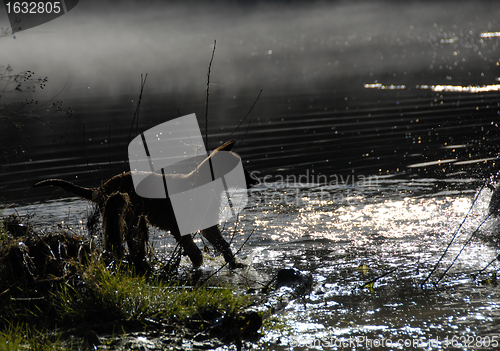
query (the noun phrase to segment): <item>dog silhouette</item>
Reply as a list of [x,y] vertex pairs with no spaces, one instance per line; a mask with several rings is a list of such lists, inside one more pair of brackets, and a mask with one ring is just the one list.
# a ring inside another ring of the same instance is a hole
[[[195,269],[203,263],[203,257],[201,251],[194,242],[191,235],[181,235],[176,220],[170,198],[145,198],[136,194],[131,172],[125,172],[114,176],[98,187],[90,188],[82,187],[61,179],[49,179],[36,183],[33,188],[48,186],[58,187],[96,204],[102,214],[107,198],[116,192],[127,194],[130,200],[130,209],[136,218],[142,215],[146,217],[149,224],[166,231],[170,231],[191,261]],[[218,224],[200,231],[202,235],[223,255],[226,262],[233,269],[243,265],[237,264],[229,244],[222,236]],[[230,151],[236,141],[232,140],[220,146],[212,152],[210,156],[201,163],[198,167],[204,167],[210,158],[216,158],[219,151],[228,151],[234,159],[240,160],[238,155]],[[190,173],[183,175],[162,174],[150,173],[154,177],[169,177],[171,182],[177,179],[183,183],[189,182],[191,177],[196,177],[196,169]],[[247,188],[256,183],[255,179],[245,170],[244,171]],[[209,211],[219,211],[219,208],[214,208]]]

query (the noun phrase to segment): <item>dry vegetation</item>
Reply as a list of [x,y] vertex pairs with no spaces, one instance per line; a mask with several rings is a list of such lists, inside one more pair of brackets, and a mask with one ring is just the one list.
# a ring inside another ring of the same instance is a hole
[[57,232],[42,234],[15,216],[4,217],[0,231],[0,339],[9,340],[7,349],[13,349],[22,344],[38,350],[61,348],[78,349],[86,343],[92,346],[101,334],[101,342],[117,349],[124,347],[123,334],[137,332],[171,336],[169,343],[196,337],[197,342],[235,343],[240,347],[243,339],[255,338],[262,322],[260,315],[254,312],[243,312],[250,302],[248,297],[228,287],[201,285],[184,285],[170,273],[173,268],[158,263],[152,254],[147,259],[152,268],[146,273],[138,274],[127,253],[120,260],[112,253],[99,248],[87,238],[61,229]]

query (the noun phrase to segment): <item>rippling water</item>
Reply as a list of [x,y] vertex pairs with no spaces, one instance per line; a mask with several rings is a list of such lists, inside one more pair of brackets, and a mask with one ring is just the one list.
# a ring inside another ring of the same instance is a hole
[[[279,313],[285,326],[283,330],[269,330],[253,348],[276,350],[337,349],[424,349],[461,348],[492,345],[498,331],[500,294],[492,274],[498,269],[496,244],[489,239],[499,228],[498,219],[488,219],[435,289],[434,285],[484,218],[492,190],[481,185],[498,171],[499,116],[498,81],[499,37],[498,7],[489,2],[472,7],[466,2],[449,7],[445,1],[436,5],[353,5],[339,4],[278,12],[272,7],[250,17],[267,25],[261,27],[245,22],[241,13],[234,14],[243,24],[230,33],[224,30],[215,59],[244,63],[231,65],[229,84],[242,79],[247,88],[213,85],[209,106],[209,149],[232,137],[238,141],[236,148],[248,170],[261,180],[250,192],[249,204],[236,223],[226,224],[224,231],[235,251],[245,244],[238,257],[253,269],[248,273],[256,282],[265,283],[282,267],[294,267],[314,277],[313,293],[292,303]],[[138,93],[108,96],[79,97],[69,94],[64,103],[76,111],[72,117],[56,115],[43,117],[44,110],[31,106],[43,119],[24,119],[20,130],[5,120],[0,131],[4,156],[0,178],[1,198],[4,216],[17,211],[44,229],[58,224],[85,233],[86,218],[93,210],[86,202],[51,189],[29,189],[35,182],[48,178],[61,178],[92,187],[114,174],[127,170],[127,149]],[[146,92],[142,100],[138,130],[144,130],[175,117],[195,112],[204,131],[205,104],[199,91]],[[150,235],[157,254],[168,254],[175,244],[169,234],[156,230]],[[466,216],[462,229],[427,284],[422,285]],[[247,72],[258,72],[256,80],[230,75],[239,68]],[[245,122],[230,136],[252,106],[262,87],[262,93]],[[135,38],[137,25],[131,22],[128,34]],[[493,261],[486,271],[473,280],[470,273],[477,273]],[[234,57],[222,43],[233,43]],[[143,25],[160,26],[162,22],[157,19]],[[293,28],[286,26],[291,18],[297,19]],[[223,24],[230,19],[214,14]],[[168,44],[184,49],[181,41]],[[209,260],[207,270],[220,261]],[[389,29],[381,25],[393,19]],[[146,49],[142,40],[135,47]],[[191,34],[201,35],[196,26]],[[201,88],[206,84],[204,71]]]
[[[374,197],[368,189],[320,189],[331,194],[339,193],[346,197],[346,203],[316,200],[309,195],[315,189],[305,188],[302,205],[275,205],[256,226],[263,232],[275,237],[272,248],[261,252],[253,261],[265,268],[271,261],[276,269],[283,266],[300,268],[303,272],[312,272],[317,283],[312,294],[289,305],[283,313],[285,320],[300,322],[289,322],[290,330],[282,335],[280,344],[286,349],[290,345],[297,345],[299,349],[311,349],[311,344],[325,347],[342,346],[350,350],[354,339],[357,348],[364,349],[372,343],[407,341],[412,343],[416,340],[427,349],[445,348],[446,338],[466,335],[476,341],[476,337],[494,337],[497,332],[499,295],[497,285],[481,285],[478,280],[485,280],[486,274],[474,282],[468,274],[478,272],[497,256],[497,250],[483,241],[475,239],[466,249],[444,279],[440,289],[422,288],[420,285],[428,275],[468,211],[475,196],[474,192],[453,192],[443,189],[432,195],[408,196],[405,192],[412,188],[411,182],[392,181],[379,184],[384,196]],[[453,259],[463,244],[484,218],[490,194],[485,190],[479,197],[455,244],[445,257],[431,280],[436,281]],[[278,334],[272,333],[265,338],[270,341],[269,349],[275,349]],[[483,230],[488,236],[498,224],[492,221]],[[418,186],[436,186],[435,180],[425,179]],[[371,290],[362,286],[379,276]],[[408,345],[399,347],[393,349],[409,349]],[[261,229],[267,220],[270,224]]]

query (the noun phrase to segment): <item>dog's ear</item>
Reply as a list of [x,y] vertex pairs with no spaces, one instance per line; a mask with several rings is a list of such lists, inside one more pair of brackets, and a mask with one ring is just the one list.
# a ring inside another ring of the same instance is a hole
[[216,148],[215,151],[230,151],[236,142],[235,140],[232,140],[228,141],[222,145]]

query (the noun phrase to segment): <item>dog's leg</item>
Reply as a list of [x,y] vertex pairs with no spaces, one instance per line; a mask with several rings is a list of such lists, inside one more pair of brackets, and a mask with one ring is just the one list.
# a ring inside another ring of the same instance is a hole
[[124,242],[129,230],[127,220],[128,214],[130,210],[130,200],[127,194],[117,192],[110,195],[106,200],[103,212],[103,244],[106,251],[115,253],[116,257],[122,259],[124,252]]
[[198,268],[203,263],[203,257],[201,251],[194,242],[191,235],[181,235],[179,228],[176,221],[173,208],[171,203],[170,198],[154,199],[144,199],[136,195],[135,199],[138,205],[134,212],[146,214],[150,224],[164,230],[170,231],[171,234],[180,245],[183,250],[183,254],[188,256],[192,263],[194,268]]
[[[178,241],[184,251],[184,254],[188,256],[190,259],[194,268],[200,267],[203,262],[203,257],[201,251],[193,241],[192,237],[190,234],[182,236],[181,237],[179,231],[178,233],[179,237]],[[174,235],[177,240],[177,237],[174,233]],[[173,235],[173,231],[172,232]]]
[[183,250],[183,254],[187,255],[190,259],[194,268],[200,267],[203,262],[203,257],[201,252],[197,245],[193,241],[191,234],[181,235],[178,225],[175,219],[173,208],[169,198],[167,196],[166,200],[167,208],[168,213],[171,213],[172,220],[169,222],[170,226],[170,231],[176,240],[181,246]]
[[232,269],[244,267],[242,264],[237,264],[234,256],[231,250],[230,246],[227,242],[222,236],[218,226],[216,225],[209,228],[202,230],[201,232],[204,237],[219,251],[223,254],[225,260],[229,265]]

